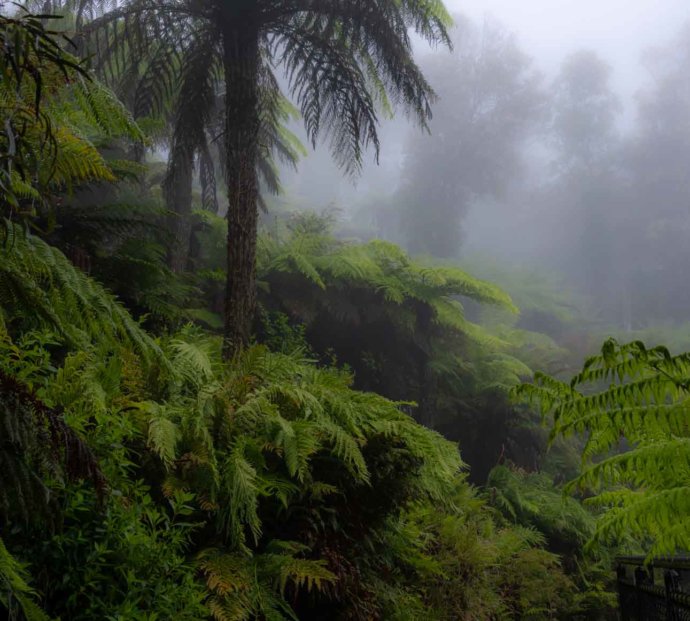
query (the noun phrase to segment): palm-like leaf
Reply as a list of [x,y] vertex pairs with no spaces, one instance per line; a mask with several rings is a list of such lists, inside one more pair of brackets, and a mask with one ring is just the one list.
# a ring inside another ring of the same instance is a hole
[[[111,74],[119,73],[134,49],[138,56],[152,45],[149,40],[170,42],[177,52],[169,58],[190,58],[190,65],[202,57],[206,67],[220,67],[225,88],[223,149],[229,201],[229,240],[226,312],[226,349],[228,353],[247,343],[255,301],[254,287],[258,194],[257,170],[261,170],[270,185],[277,186],[270,166],[265,163],[266,147],[281,151],[284,140],[266,140],[262,148],[267,118],[275,120],[276,82],[272,72],[282,68],[288,78],[289,92],[303,116],[312,143],[322,136],[328,137],[335,160],[350,172],[358,171],[365,147],[372,146],[378,154],[378,107],[391,101],[414,115],[423,126],[429,117],[433,93],[413,59],[409,28],[413,28],[432,42],[450,43],[446,29],[450,21],[441,0],[280,0],[260,0],[229,3],[218,0],[169,0],[155,3],[148,0],[124,0],[119,6],[90,23],[85,34]],[[204,116],[205,90],[184,98],[177,109]],[[181,123],[188,129],[196,124]],[[190,156],[183,145],[183,156]]]
[[[599,523],[593,541],[634,536],[649,544],[649,555],[655,555],[690,549],[686,517],[688,508],[690,465],[688,374],[690,367],[690,354],[672,355],[663,347],[647,349],[640,341],[622,345],[611,339],[603,345],[601,354],[586,361],[582,371],[567,384],[543,374],[536,374],[534,384],[524,384],[516,390],[518,395],[539,404],[544,414],[553,417],[553,436],[583,433],[587,435],[583,452],[584,472],[569,486],[593,489],[598,494],[589,501],[607,508]],[[613,454],[619,447],[623,438],[632,444],[631,450]],[[604,456],[602,460],[593,463],[594,458]]]

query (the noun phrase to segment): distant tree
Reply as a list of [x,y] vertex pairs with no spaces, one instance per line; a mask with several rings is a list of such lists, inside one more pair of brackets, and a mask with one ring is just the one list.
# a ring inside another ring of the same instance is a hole
[[690,259],[688,236],[690,232],[690,179],[688,168],[690,157],[690,24],[687,24],[669,45],[649,51],[643,60],[652,78],[652,86],[639,96],[637,131],[624,147],[623,162],[628,174],[626,225],[629,250],[625,259],[630,271],[631,288],[637,295],[630,296],[631,312],[635,327],[641,327],[653,320],[687,320],[690,296],[684,284]]
[[561,168],[581,167],[590,168],[600,165],[614,144],[617,116],[622,110],[620,102],[611,90],[610,83],[611,69],[594,51],[582,50],[566,58],[553,85],[551,134]]
[[609,85],[610,72],[596,56],[589,52],[579,52],[566,60],[554,85],[553,111],[551,130],[556,175],[540,199],[562,216],[559,237],[560,266],[579,287],[596,299],[602,319],[627,331],[644,328],[653,322],[686,320],[690,297],[682,283],[690,260],[690,252],[686,251],[690,219],[688,212],[690,193],[687,164],[690,152],[690,27],[685,27],[671,44],[646,52],[644,62],[652,78],[649,86],[638,96],[637,123],[628,136],[620,136],[616,127],[620,106]]
[[620,278],[625,268],[618,264],[624,239],[615,232],[625,208],[622,193],[624,182],[618,160],[621,144],[617,123],[622,107],[611,87],[611,69],[594,51],[580,50],[565,59],[552,85],[548,133],[551,167],[537,199],[543,203],[542,212],[557,214],[556,229],[547,233],[555,238],[551,260],[581,292],[595,297],[604,316],[624,322],[620,302],[626,297],[627,282]]
[[509,186],[521,169],[523,144],[533,123],[539,116],[542,101],[538,75],[531,69],[531,61],[518,47],[514,37],[495,24],[486,23],[479,29],[467,19],[459,18],[453,36],[457,46],[451,56],[432,55],[423,65],[440,98],[430,125],[431,135],[413,135],[408,142],[399,196],[402,235],[409,250],[414,253],[427,253],[441,258],[457,255],[461,240],[461,222],[473,201],[479,197],[500,196]]

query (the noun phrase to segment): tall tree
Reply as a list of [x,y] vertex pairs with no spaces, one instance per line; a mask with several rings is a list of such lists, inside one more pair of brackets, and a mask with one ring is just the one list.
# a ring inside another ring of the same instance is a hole
[[644,62],[653,80],[649,87],[639,97],[637,130],[624,147],[623,163],[628,172],[629,190],[627,197],[626,234],[628,251],[625,257],[635,295],[631,296],[632,314],[636,326],[643,327],[656,320],[687,321],[690,294],[684,285],[690,254],[688,247],[690,184],[688,165],[690,153],[690,24],[687,24],[668,44],[647,53]]
[[590,169],[602,166],[602,161],[615,145],[616,117],[621,111],[621,105],[610,86],[611,68],[592,50],[581,50],[566,58],[553,85],[551,135],[557,151],[557,159],[560,169],[577,167]]
[[554,85],[552,130],[557,176],[542,199],[549,210],[560,218],[554,230],[555,262],[578,286],[595,299],[600,316],[626,330],[642,329],[657,321],[685,321],[690,297],[682,283],[690,256],[687,251],[687,232],[690,227],[687,206],[690,199],[690,187],[686,162],[690,156],[690,70],[690,28],[686,27],[669,44],[646,53],[644,63],[653,80],[637,97],[637,122],[627,136],[620,136],[616,127],[621,106],[611,89],[609,68],[591,52],[579,52],[566,60]]
[[[116,47],[143,50],[155,36],[157,46],[163,37],[179,49],[197,44],[195,67],[207,73],[218,68],[225,88],[223,145],[228,198],[227,273],[225,315],[225,354],[229,357],[248,342],[255,305],[255,264],[259,190],[257,167],[262,153],[261,134],[262,117],[266,112],[261,95],[265,85],[278,86],[274,71],[279,68],[284,70],[290,94],[301,111],[309,137],[315,143],[320,136],[328,137],[335,160],[349,173],[357,172],[367,145],[378,151],[378,108],[382,100],[402,105],[424,125],[430,116],[432,90],[412,56],[411,28],[430,42],[449,44],[447,29],[450,20],[441,0],[237,0],[230,2],[222,0],[128,0],[91,23],[91,32],[101,33],[99,48]],[[179,62],[179,56],[171,54],[170,63]]]
[[443,257],[456,256],[460,248],[462,220],[473,201],[482,197],[501,195],[521,168],[523,143],[533,122],[538,116],[541,100],[537,76],[531,67],[531,61],[517,46],[514,37],[489,21],[479,28],[467,19],[458,19],[454,35],[457,44],[452,55],[432,55],[424,65],[430,81],[437,89],[440,99],[430,126],[431,136],[412,136],[409,141],[398,201],[401,207],[401,231],[409,251]]
[[624,225],[620,217],[624,208],[621,191],[622,181],[618,158],[621,143],[616,124],[622,107],[611,86],[611,69],[594,51],[580,50],[565,58],[552,85],[551,111],[548,136],[552,152],[550,178],[537,199],[543,203],[543,211],[552,213],[553,229],[548,236],[552,238],[553,260],[581,290],[597,299],[600,311],[609,317],[625,323],[627,311],[625,303],[628,282],[622,276],[619,254],[620,238],[614,232]]

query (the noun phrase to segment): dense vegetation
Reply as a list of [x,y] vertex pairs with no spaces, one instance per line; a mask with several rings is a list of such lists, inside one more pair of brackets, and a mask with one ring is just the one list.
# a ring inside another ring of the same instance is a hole
[[[347,239],[329,214],[283,212],[266,197],[280,189],[275,158],[294,164],[304,148],[285,125],[301,115],[312,138],[325,131],[342,166],[357,169],[367,143],[378,145],[377,114],[399,102],[427,122],[433,93],[411,55],[410,26],[431,41],[448,44],[450,20],[440,1],[364,2],[237,2],[237,15],[222,2],[153,2],[134,0],[106,8],[88,1],[50,5],[63,19],[22,9],[0,16],[4,45],[0,59],[0,212],[0,610],[8,619],[237,620],[607,619],[614,615],[610,559],[619,547],[658,554],[687,548],[687,356],[610,341],[570,384],[544,374],[579,358],[564,329],[585,330],[584,324],[557,292],[530,281],[515,295],[452,264],[413,256],[390,241]],[[477,153],[476,169],[513,167],[514,152],[498,146],[503,158]],[[270,70],[282,62],[287,67],[294,110]],[[506,88],[524,89],[531,83],[519,58]],[[216,178],[225,178],[228,209],[221,208]],[[551,452],[538,412],[552,420]],[[521,126],[506,128],[506,139],[519,139]],[[259,202],[271,212],[260,227]],[[538,370],[535,384],[520,384]],[[621,435],[634,447],[622,452]]]

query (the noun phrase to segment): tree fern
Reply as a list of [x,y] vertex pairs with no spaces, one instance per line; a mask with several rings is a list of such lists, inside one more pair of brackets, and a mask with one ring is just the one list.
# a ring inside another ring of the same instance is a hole
[[0,86],[0,112],[5,122],[0,138],[0,156],[2,160],[2,204],[5,217],[9,207],[25,217],[32,217],[45,206],[42,195],[48,191],[63,188],[72,189],[76,184],[94,181],[113,181],[115,176],[91,140],[96,136],[123,137],[139,141],[144,137],[121,105],[107,89],[91,80],[82,66],[61,48],[61,35],[46,29],[41,20],[24,12],[17,18],[1,17],[4,39],[13,43],[5,47],[0,61],[3,80]]
[[[443,329],[450,330],[489,347],[501,347],[505,344],[465,318],[458,296],[466,297],[481,303],[495,305],[513,312],[517,312],[508,295],[492,284],[476,279],[456,268],[427,266],[415,262],[394,244],[378,240],[363,244],[350,244],[337,241],[326,232],[316,229],[298,221],[292,225],[292,234],[284,237],[264,236],[261,240],[258,268],[258,279],[278,285],[281,274],[296,274],[326,293],[311,295],[323,306],[327,306],[340,314],[342,320],[357,324],[364,309],[355,307],[340,295],[345,290],[350,298],[353,291],[362,290],[381,297],[380,302],[389,306],[382,309],[391,319],[412,333],[417,327],[415,304],[419,304],[428,308],[433,322]],[[413,314],[406,317],[406,311],[412,309]],[[295,306],[304,305],[294,301]]]
[[[213,443],[218,456],[218,487],[207,491],[220,505],[219,526],[233,544],[244,543],[246,531],[257,539],[261,528],[256,512],[261,489],[275,485],[266,461],[269,454],[277,455],[285,464],[285,475],[306,486],[319,479],[309,464],[323,450],[339,461],[356,483],[367,485],[369,473],[362,451],[368,438],[380,434],[401,439],[423,465],[418,483],[420,492],[432,494],[440,500],[461,466],[457,450],[434,433],[419,427],[392,403],[382,397],[350,390],[350,376],[333,370],[320,370],[311,367],[296,355],[271,354],[263,348],[257,347],[248,350],[234,365],[234,374],[213,376],[204,356],[194,365],[199,379],[188,381],[188,387],[201,380],[211,387],[208,401],[189,401],[189,410],[171,408],[166,411],[183,433],[182,444],[189,446],[209,440],[199,429],[195,432],[189,421],[200,415],[212,429]],[[189,363],[186,353],[183,357],[172,357],[173,367],[184,369]],[[176,352],[186,352],[189,348],[177,340],[170,344]],[[230,419],[218,420],[227,409],[233,413]],[[195,440],[193,433],[201,433]]]
[[[375,241],[364,244],[352,244],[340,243],[326,235],[296,232],[285,240],[276,240],[269,237],[262,238],[263,252],[260,256],[260,273],[296,271],[318,286],[324,289],[326,277],[329,281],[349,283],[351,287],[364,286],[380,291],[386,300],[399,304],[408,298],[424,302],[446,300],[454,296],[465,296],[480,302],[498,305],[511,310],[516,311],[508,295],[489,283],[477,280],[461,270],[447,267],[426,267],[414,262],[398,247],[387,242]],[[438,320],[443,323],[450,321],[446,314]]]
[[[77,74],[84,72],[80,65],[61,49],[61,36],[46,27],[48,16],[35,16],[21,9],[16,17],[0,16],[0,27],[5,44],[0,55],[0,113],[3,119],[3,129],[0,133],[0,206],[18,207],[18,197],[15,192],[16,172],[24,184],[32,182],[39,169],[36,162],[46,155],[56,157],[55,140],[50,117],[42,108],[44,92],[48,91],[45,78],[56,71],[61,72],[66,77],[68,73]],[[21,196],[22,186],[17,187]]]
[[308,551],[304,546],[293,542],[274,540],[265,552],[249,557],[235,555],[212,549],[206,550],[199,555],[199,564],[210,592],[209,607],[217,621],[250,619],[256,616],[279,620],[298,618],[283,598],[289,588],[308,592],[322,589],[337,578],[325,566],[324,561],[301,558],[297,555]]
[[7,238],[0,250],[0,307],[8,314],[26,326],[49,325],[69,342],[84,347],[93,343],[126,343],[132,346],[143,358],[152,362],[161,356],[160,348],[139,326],[121,305],[97,283],[71,264],[61,252],[34,236],[24,234],[16,225],[7,228]]
[[0,538],[0,586],[0,604],[12,614],[18,609],[22,611],[26,621],[50,621],[49,616],[42,611],[35,601],[35,592],[27,583],[28,575],[24,566],[11,556]]
[[[322,354],[331,347],[353,368],[360,386],[397,398],[418,402],[418,420],[432,427],[444,423],[460,409],[468,410],[467,395],[491,389],[505,390],[532,372],[512,354],[513,343],[467,319],[463,300],[495,307],[511,314],[517,311],[508,295],[493,285],[475,278],[458,268],[431,265],[412,259],[399,247],[384,241],[361,243],[341,241],[331,235],[329,221],[312,214],[299,214],[286,224],[289,231],[261,236],[257,273],[267,292],[260,291],[259,298],[267,310],[285,313],[290,321],[304,326],[305,334],[316,351]],[[441,392],[454,400],[447,399],[442,413],[438,398]]]
[[[663,346],[647,349],[640,341],[622,345],[611,339],[605,343],[600,354],[587,360],[582,370],[568,384],[542,374],[535,375],[535,384],[524,384],[516,390],[517,395],[536,402],[553,421],[552,436],[586,433],[583,453],[584,471],[569,487],[591,489],[598,493],[589,502],[603,507],[605,512],[599,521],[594,542],[636,536],[651,556],[690,549],[686,516],[688,509],[686,499],[690,496],[687,484],[690,467],[687,415],[689,355],[672,356]],[[631,446],[627,451],[621,444],[624,439]]]
[[[259,201],[259,172],[268,170],[267,181],[275,180],[268,166],[261,165],[271,147],[263,128],[281,91],[274,69],[284,68],[287,89],[302,114],[309,139],[315,144],[319,136],[327,135],[336,161],[349,172],[359,171],[366,146],[379,150],[378,125],[380,107],[396,104],[408,110],[424,127],[429,117],[433,92],[413,58],[408,29],[415,29],[429,42],[449,45],[448,14],[442,4],[416,1],[350,5],[347,9],[337,2],[309,2],[281,6],[262,0],[243,7],[210,0],[201,9],[193,2],[173,2],[169,5],[143,0],[132,0],[112,9],[90,23],[85,33],[95,55],[105,58],[111,74],[120,74],[120,65],[144,55],[163,41],[174,53],[169,58],[182,57],[185,66],[199,67],[184,77],[198,78],[212,68],[217,68],[224,94],[223,109],[224,130],[222,143],[229,201],[229,237],[235,241],[228,246],[228,274],[234,269],[236,277],[228,279],[226,307],[226,356],[248,344],[255,307],[254,272]],[[201,84],[189,89],[177,106],[190,122],[176,123],[179,128],[204,126],[196,121],[205,115],[208,106],[195,104],[208,89]],[[198,142],[182,144],[183,162],[177,172],[188,171]],[[292,151],[278,134],[279,156]],[[248,186],[242,191],[238,182],[246,173]],[[188,194],[188,175],[184,175],[184,194]],[[237,55],[252,62],[238,62]],[[144,36],[153,30],[155,37]],[[183,176],[171,175],[173,181]]]

